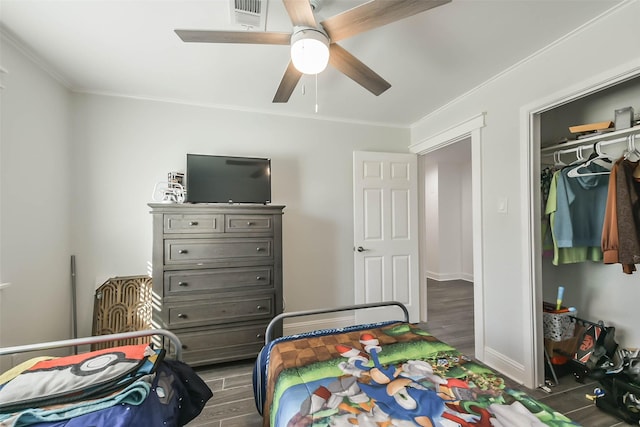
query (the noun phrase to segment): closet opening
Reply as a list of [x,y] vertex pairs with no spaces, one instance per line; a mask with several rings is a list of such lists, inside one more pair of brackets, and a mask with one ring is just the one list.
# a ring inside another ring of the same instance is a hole
[[[524,152],[528,154],[527,164],[530,197],[529,212],[530,245],[528,249],[530,262],[526,280],[531,285],[532,341],[531,363],[535,383],[541,384],[545,381],[544,350],[545,344],[541,309],[543,301],[555,301],[560,285],[564,288],[563,305],[576,308],[578,318],[602,322],[616,328],[616,340],[621,347],[637,347],[640,343],[640,333],[635,326],[640,324],[640,315],[634,302],[640,300],[640,289],[637,285],[638,273],[624,274],[622,264],[604,264],[600,238],[593,246],[574,243],[578,238],[555,237],[548,233],[552,213],[558,208],[553,199],[558,189],[556,180],[552,196],[550,198],[551,178],[564,167],[565,175],[562,191],[566,193],[566,187],[580,184],[580,188],[598,188],[601,192],[599,197],[594,196],[589,208],[583,207],[581,211],[600,212],[606,202],[610,169],[617,160],[626,155],[633,155],[635,160],[640,159],[640,127],[633,120],[628,127],[615,122],[615,110],[632,107],[636,114],[640,111],[640,65],[624,73],[613,72],[608,79],[583,83],[578,89],[572,88],[546,101],[523,109],[527,114],[527,140]],[[612,121],[611,129],[579,136],[570,131],[569,126]],[[578,252],[562,253],[566,249]],[[554,238],[544,241],[543,236]],[[602,234],[601,229],[593,235]]]

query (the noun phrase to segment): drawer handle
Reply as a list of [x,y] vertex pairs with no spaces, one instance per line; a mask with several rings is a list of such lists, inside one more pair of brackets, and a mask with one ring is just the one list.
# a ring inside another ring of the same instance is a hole
[[184,350],[188,349],[188,346],[184,344],[183,345],[182,343],[181,348]]
[[181,319],[186,319],[187,317],[187,315],[183,313],[180,313],[176,316]]
[[258,339],[264,338],[263,337],[263,335],[259,333],[256,335],[257,340]]
[[264,251],[264,248],[260,247],[257,247],[256,250],[258,252]]
[[188,286],[188,282],[184,282],[180,281],[179,283],[178,281],[178,286],[184,287]]
[[257,276],[256,279],[257,281],[261,281],[265,279],[264,278],[263,276]]
[[260,311],[265,309],[265,307],[260,305],[257,305],[256,308],[256,310]]
[[254,224],[253,222],[249,221],[245,224],[248,226],[253,226]]
[[196,226],[198,225],[198,221],[190,221],[189,224],[189,226]]
[[178,250],[178,253],[181,254],[187,254],[188,252],[188,250],[186,249],[182,249]]

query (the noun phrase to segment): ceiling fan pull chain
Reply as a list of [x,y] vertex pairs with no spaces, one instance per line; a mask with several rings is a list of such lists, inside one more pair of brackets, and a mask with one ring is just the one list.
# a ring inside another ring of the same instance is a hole
[[315,105],[315,113],[318,113],[318,74],[315,74],[315,96],[316,100]]

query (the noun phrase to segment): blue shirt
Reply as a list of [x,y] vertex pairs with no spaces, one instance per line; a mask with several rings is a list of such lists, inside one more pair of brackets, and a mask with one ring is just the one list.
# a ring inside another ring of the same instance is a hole
[[[573,167],[566,167],[558,174],[557,191],[557,209],[553,226],[558,248],[600,246],[608,191],[609,174],[569,177],[568,173]],[[581,167],[581,172],[585,173],[592,172],[608,172],[607,169],[595,163],[586,166],[578,165],[574,166]]]

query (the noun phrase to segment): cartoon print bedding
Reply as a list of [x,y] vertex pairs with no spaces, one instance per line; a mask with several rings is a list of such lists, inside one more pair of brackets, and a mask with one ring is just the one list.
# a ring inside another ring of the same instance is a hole
[[164,359],[165,351],[153,349],[146,344],[112,347],[112,348],[60,358],[39,357],[30,360],[0,376],[0,426],[82,427],[91,426],[123,427],[128,426],[182,426],[198,415],[212,392],[189,366],[177,360]]
[[412,324],[397,322],[348,329],[336,334],[331,331],[322,331],[274,340],[259,355],[254,376],[257,406],[264,416],[264,427],[341,426],[387,426],[472,427],[543,426],[566,427],[579,425],[546,405],[533,399],[521,391],[509,389],[502,378],[491,370],[462,355],[458,351]]

